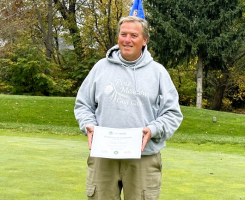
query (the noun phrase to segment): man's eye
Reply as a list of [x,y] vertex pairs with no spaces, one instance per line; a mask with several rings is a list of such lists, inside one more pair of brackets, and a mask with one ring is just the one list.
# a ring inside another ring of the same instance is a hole
[[133,38],[134,36],[134,38],[138,36],[136,35],[132,35]]

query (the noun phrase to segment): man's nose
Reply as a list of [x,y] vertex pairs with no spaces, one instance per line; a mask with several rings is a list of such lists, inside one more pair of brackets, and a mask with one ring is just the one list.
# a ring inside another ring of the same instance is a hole
[[128,34],[127,33],[125,40],[125,42],[130,42],[131,40],[131,36]]

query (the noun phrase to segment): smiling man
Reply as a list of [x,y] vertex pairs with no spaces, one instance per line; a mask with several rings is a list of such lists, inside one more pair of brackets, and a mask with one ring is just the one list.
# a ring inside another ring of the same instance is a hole
[[178,128],[183,118],[178,101],[178,94],[174,85],[171,80],[169,75],[164,67],[158,63],[154,61],[147,49],[147,42],[149,39],[149,31],[147,21],[137,17],[130,16],[121,19],[119,22],[118,35],[118,44],[110,49],[107,53],[105,58],[99,61],[93,68],[82,84],[78,92],[75,104],[74,114],[81,130],[87,136],[89,150],[91,148],[94,130],[94,126],[100,126],[112,128],[143,128],[142,148],[141,159],[112,159],[93,157],[88,156],[87,190],[87,195],[89,200],[120,200],[121,192],[123,188],[124,200],[157,200],[160,193],[162,170],[162,164],[160,151],[165,145],[165,141],[171,137]]
[[133,61],[139,58],[141,54],[142,47],[145,46],[146,46],[148,36],[143,36],[141,23],[137,22],[125,21],[125,22],[121,24],[120,29],[118,41],[120,52],[121,50],[121,55],[125,60],[129,61]]

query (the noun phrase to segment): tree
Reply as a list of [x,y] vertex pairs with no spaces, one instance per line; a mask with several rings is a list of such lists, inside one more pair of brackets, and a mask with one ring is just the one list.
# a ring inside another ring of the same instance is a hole
[[[128,15],[131,0],[68,0],[47,0],[9,0],[6,2],[0,2],[0,42],[0,61],[0,79],[6,84],[12,86],[12,92],[20,94],[23,93],[53,95],[74,96],[79,86],[95,63],[101,58],[105,56],[105,52],[117,42],[117,24],[121,16]],[[75,47],[70,49],[60,49],[60,38],[69,46]],[[42,83],[47,82],[41,87],[37,86],[42,79]],[[44,72],[45,79],[41,78]],[[45,62],[42,59],[47,58]],[[39,76],[39,80],[35,78]],[[42,70],[46,67],[45,71]]]
[[84,49],[81,36],[80,34],[80,30],[78,26],[76,14],[77,13],[77,9],[84,5],[86,2],[86,0],[81,1],[77,0],[71,0],[67,2],[66,1],[54,0],[54,2],[58,11],[59,11],[64,21],[63,26],[68,29],[72,38],[72,42],[75,49],[76,54],[79,61],[82,61],[84,50]]
[[7,55],[5,59],[1,59],[0,62],[1,81],[5,82],[12,86],[11,90],[13,94],[19,94],[28,93],[37,95],[38,94],[45,95],[49,95],[51,90],[54,88],[55,84],[51,76],[44,73],[47,66],[52,69],[55,66],[46,60],[46,56],[43,54],[41,50],[34,46],[29,45],[27,41],[23,43],[13,45],[13,52]]
[[115,1],[109,0],[89,0],[87,3],[86,15],[84,18],[83,24],[81,29],[82,31],[82,35],[84,36],[86,45],[92,46],[101,49],[104,55],[113,45],[117,44],[117,25],[119,21],[122,16],[126,16],[129,14],[131,2],[130,0],[113,0]]
[[46,32],[45,27],[43,21],[43,20],[39,11],[38,4],[37,6],[36,0],[33,0],[34,5],[38,18],[40,24],[40,28],[43,34],[43,39],[46,49],[46,55],[48,60],[51,61],[52,56],[53,52],[53,29],[52,31],[53,25],[52,27],[53,21],[52,0],[48,0],[48,23],[47,27],[48,27]]
[[195,74],[196,72],[194,64],[194,63],[189,62],[191,63],[180,65],[179,64],[176,68],[172,68],[168,69],[168,71],[174,84],[178,91],[179,97],[179,101],[181,105],[188,106],[194,106],[195,104],[194,99],[195,101],[196,91],[196,87]]
[[1,1],[0,4],[0,25],[1,23],[0,30],[0,38],[5,42],[5,46],[11,48],[14,42],[20,37],[21,33],[26,27],[25,18],[27,11],[28,10],[24,8],[24,4],[22,0],[10,0],[7,2]]
[[239,104],[244,107],[244,103],[240,103],[244,101],[245,93],[245,89],[244,84],[245,86],[244,74],[245,64],[244,66],[245,53],[244,42],[243,45],[236,54],[231,57],[226,61],[227,65],[227,70],[224,72],[221,71],[221,75],[218,79],[218,83],[216,87],[216,91],[212,104],[212,109],[216,110],[220,110],[222,106],[221,104],[222,102],[222,98],[225,94],[226,91],[226,98],[229,98],[234,106],[238,108]]
[[196,108],[202,108],[202,82],[203,70],[216,69],[226,69],[225,61],[227,57],[238,50],[244,34],[244,27],[234,25],[237,19],[241,18],[243,8],[240,0],[235,0],[192,0],[188,1],[184,0],[175,1],[167,0],[148,0],[144,2],[147,10],[147,18],[151,27],[151,41],[150,45],[158,57],[159,61],[166,65],[170,63],[175,65],[185,60],[189,61],[191,59],[198,58],[197,65],[197,85]]
[[84,79],[89,71],[98,60],[105,56],[106,51],[117,43],[117,26],[118,22],[122,16],[128,15],[129,11],[130,0],[88,0],[84,5],[85,9],[80,8],[79,12],[77,12],[77,17],[80,21],[79,25],[81,33],[80,33],[83,40],[84,54],[83,60],[74,66],[73,71],[73,79],[77,80],[76,85],[77,89],[81,83]]

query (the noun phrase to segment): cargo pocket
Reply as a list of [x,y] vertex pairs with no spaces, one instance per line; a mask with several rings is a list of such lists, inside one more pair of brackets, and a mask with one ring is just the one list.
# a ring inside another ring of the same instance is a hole
[[160,172],[162,169],[162,162],[161,153],[159,151],[157,154],[159,166],[160,168]]
[[151,189],[149,190],[145,190],[143,191],[144,199],[145,200],[157,200],[159,197],[160,193],[160,189]]
[[87,185],[86,192],[87,197],[93,197],[95,193],[96,187],[95,185]]

